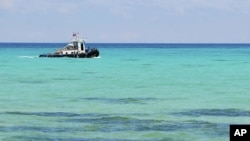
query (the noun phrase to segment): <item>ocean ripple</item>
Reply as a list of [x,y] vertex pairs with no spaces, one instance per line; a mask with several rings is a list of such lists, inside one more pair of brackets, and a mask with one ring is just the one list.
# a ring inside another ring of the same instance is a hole
[[202,116],[219,116],[236,117],[250,117],[250,111],[241,110],[237,109],[197,109],[193,110],[189,110],[181,112],[178,112],[172,113],[173,115],[184,116],[195,116],[193,117]]
[[17,115],[35,116],[53,117],[100,117],[107,116],[107,114],[103,114],[93,113],[80,114],[68,112],[21,112],[15,111],[13,112],[8,112],[0,113],[1,114]]
[[88,98],[82,98],[82,100],[91,101],[95,101],[107,103],[120,104],[146,104],[144,103],[149,102],[158,100],[160,99],[154,98],[102,98],[94,97],[90,97]]
[[[35,141],[162,141],[161,139],[157,140],[159,139],[144,139],[140,140],[126,139],[110,138],[97,138],[99,137],[93,138],[67,138],[47,136],[38,137],[32,136],[13,136],[15,137],[7,138],[7,140],[11,140],[26,141],[34,140]],[[180,140],[176,140],[171,138],[164,138],[168,141],[178,141]]]

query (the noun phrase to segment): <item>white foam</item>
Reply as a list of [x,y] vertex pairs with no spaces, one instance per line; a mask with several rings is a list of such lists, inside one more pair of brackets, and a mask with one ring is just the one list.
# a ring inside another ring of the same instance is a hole
[[32,59],[38,57],[36,56],[18,56],[18,58],[27,58]]
[[96,57],[92,57],[94,58],[98,58],[97,59],[102,57],[100,56]]

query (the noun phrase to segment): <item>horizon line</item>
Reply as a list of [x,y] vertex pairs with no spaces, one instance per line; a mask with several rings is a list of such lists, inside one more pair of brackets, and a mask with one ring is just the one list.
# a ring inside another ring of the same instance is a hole
[[[248,42],[89,42],[85,44],[250,44],[250,42],[246,43]],[[21,43],[19,44],[23,43],[26,44],[24,43],[45,44],[59,44],[63,43],[64,44],[69,42],[0,42],[1,44],[8,43]]]

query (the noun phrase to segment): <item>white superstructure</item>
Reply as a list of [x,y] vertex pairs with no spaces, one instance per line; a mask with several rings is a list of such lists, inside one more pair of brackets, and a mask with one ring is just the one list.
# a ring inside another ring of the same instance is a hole
[[57,50],[56,53],[57,54],[63,55],[76,54],[86,53],[85,41],[87,40],[84,39],[79,37],[81,36],[77,35],[79,34],[73,33],[73,37],[70,43],[65,46],[64,48],[60,49]]

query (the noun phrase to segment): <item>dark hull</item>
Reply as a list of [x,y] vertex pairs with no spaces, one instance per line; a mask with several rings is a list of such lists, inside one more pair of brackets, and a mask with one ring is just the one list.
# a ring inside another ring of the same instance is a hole
[[62,57],[79,58],[91,58],[98,57],[99,55],[99,51],[96,49],[91,49],[88,53],[74,54],[50,54],[52,53],[44,54],[40,54],[39,57],[44,57],[55,58],[53,57],[57,58]]

